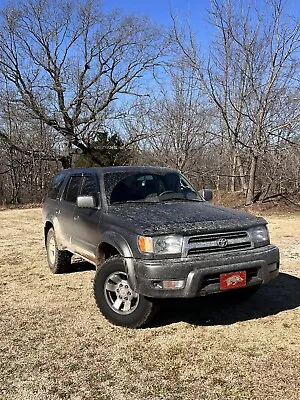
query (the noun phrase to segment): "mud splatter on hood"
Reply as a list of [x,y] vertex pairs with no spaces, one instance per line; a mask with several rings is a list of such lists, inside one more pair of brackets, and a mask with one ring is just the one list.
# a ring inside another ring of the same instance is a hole
[[160,203],[130,203],[114,205],[109,207],[109,213],[112,218],[118,219],[118,224],[122,224],[126,228],[139,234],[148,235],[153,235],[170,234],[174,233],[186,235],[225,231],[246,229],[258,225],[267,224],[263,218],[253,216],[247,213],[227,208],[213,205],[207,202],[181,202],[171,201]]

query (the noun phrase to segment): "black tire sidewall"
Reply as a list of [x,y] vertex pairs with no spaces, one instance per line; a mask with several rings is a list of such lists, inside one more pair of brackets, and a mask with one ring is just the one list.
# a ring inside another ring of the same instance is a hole
[[106,280],[111,273],[119,271],[126,273],[126,270],[123,259],[119,257],[113,257],[109,259],[101,266],[97,269],[94,281],[94,294],[97,306],[105,317],[108,320],[113,324],[127,327],[136,328],[143,326],[151,319],[154,308],[153,302],[141,295],[139,295],[139,302],[137,308],[130,314],[126,315],[122,315],[115,312],[113,310],[107,302],[104,292],[104,288]]

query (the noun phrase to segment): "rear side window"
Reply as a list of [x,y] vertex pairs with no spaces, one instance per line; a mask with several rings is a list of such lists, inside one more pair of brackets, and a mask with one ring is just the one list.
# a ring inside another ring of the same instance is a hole
[[52,199],[56,199],[63,184],[65,178],[65,174],[63,173],[59,173],[61,174],[58,174],[54,177],[50,188],[48,193],[48,197]]
[[76,203],[77,196],[79,195],[79,190],[82,178],[81,176],[71,176],[68,183],[64,193],[63,199],[66,201],[73,203]]
[[98,193],[99,191],[98,182],[96,178],[96,176],[92,175],[86,175],[88,176],[84,176],[82,185],[81,192],[80,194],[83,196],[93,196],[95,199],[98,206]]

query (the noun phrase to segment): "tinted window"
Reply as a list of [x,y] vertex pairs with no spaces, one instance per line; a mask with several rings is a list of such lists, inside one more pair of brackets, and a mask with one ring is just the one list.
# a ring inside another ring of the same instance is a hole
[[64,181],[65,175],[64,173],[60,173],[55,176],[53,180],[50,188],[48,193],[48,197],[54,199],[56,199],[58,196],[60,190]]
[[63,196],[64,200],[69,201],[67,202],[75,203],[78,195],[79,194],[79,190],[82,178],[81,176],[71,176],[70,178]]
[[92,196],[94,197],[96,201],[96,206],[98,203],[98,190],[99,192],[98,184],[96,176],[92,175],[88,175],[83,178],[83,182],[80,195],[81,194],[83,196]]

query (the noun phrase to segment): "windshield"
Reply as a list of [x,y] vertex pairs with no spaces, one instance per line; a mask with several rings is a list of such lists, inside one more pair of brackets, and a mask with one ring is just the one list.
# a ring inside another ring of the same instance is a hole
[[161,174],[157,173],[139,173],[117,172],[115,173],[106,173],[104,176],[104,181],[107,199],[109,204],[129,202],[155,202],[171,200],[198,201],[202,200],[193,187],[188,182],[185,178],[178,173],[174,172]]

